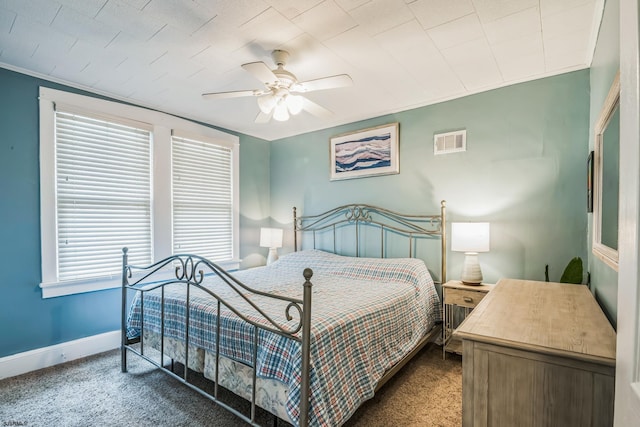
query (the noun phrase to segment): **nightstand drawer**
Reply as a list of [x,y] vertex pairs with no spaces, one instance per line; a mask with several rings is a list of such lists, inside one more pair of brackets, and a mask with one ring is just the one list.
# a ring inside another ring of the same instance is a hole
[[467,290],[457,289],[453,289],[447,288],[444,293],[444,304],[449,304],[464,307],[474,308],[487,294],[486,292],[473,291]]

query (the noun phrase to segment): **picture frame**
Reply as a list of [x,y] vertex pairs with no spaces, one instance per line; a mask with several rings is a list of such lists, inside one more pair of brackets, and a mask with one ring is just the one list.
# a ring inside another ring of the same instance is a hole
[[385,175],[399,174],[399,124],[397,122],[338,135],[330,138],[330,181]]
[[591,151],[588,156],[587,163],[587,212],[592,214],[593,210],[593,203],[594,187],[593,189],[594,181],[594,151]]

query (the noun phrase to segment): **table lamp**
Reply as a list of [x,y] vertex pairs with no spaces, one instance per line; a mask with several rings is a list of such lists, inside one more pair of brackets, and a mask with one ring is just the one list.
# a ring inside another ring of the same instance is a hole
[[260,246],[269,248],[269,251],[267,259],[267,266],[278,259],[277,248],[282,248],[283,236],[283,230],[276,228],[261,228],[260,233]]
[[490,227],[489,223],[483,222],[462,222],[460,223],[452,223],[452,236],[451,251],[465,252],[465,258],[461,277],[461,281],[466,284],[477,285],[481,283],[483,279],[478,257],[478,252],[488,252],[490,247]]

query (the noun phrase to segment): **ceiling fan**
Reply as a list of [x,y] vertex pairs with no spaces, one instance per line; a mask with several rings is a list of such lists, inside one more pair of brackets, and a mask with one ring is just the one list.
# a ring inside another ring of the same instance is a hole
[[206,93],[201,96],[206,99],[220,99],[253,96],[257,97],[257,101],[260,111],[255,120],[256,123],[267,123],[272,117],[279,121],[284,121],[304,110],[318,117],[325,117],[330,116],[332,112],[307,98],[296,94],[321,90],[351,86],[353,82],[349,75],[343,74],[301,82],[297,80],[296,76],[284,68],[289,57],[289,52],[282,50],[274,50],[271,55],[277,68],[272,70],[263,62],[255,62],[243,64],[242,67],[265,85],[264,89],[234,91],[226,92]]

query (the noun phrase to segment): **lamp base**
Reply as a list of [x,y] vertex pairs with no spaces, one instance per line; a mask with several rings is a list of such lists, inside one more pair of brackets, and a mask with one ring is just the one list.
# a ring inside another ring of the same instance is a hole
[[269,248],[268,256],[267,258],[266,265],[269,265],[274,262],[278,260],[278,256],[277,249],[275,248]]
[[464,284],[471,285],[478,285],[482,283],[483,278],[477,252],[466,252],[462,271],[461,280]]

